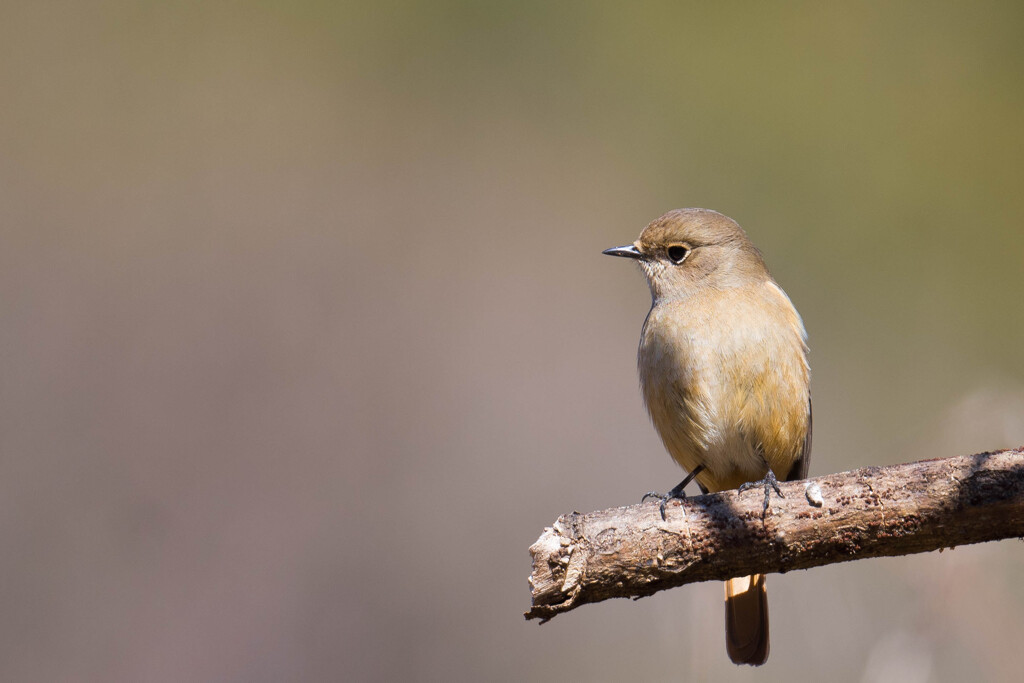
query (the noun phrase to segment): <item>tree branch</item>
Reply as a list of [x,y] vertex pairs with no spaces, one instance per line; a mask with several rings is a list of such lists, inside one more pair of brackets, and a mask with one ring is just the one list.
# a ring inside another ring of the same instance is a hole
[[534,566],[531,577],[532,605],[525,618],[546,620],[578,606],[615,597],[637,598],[684,584],[762,573],[783,572],[858,559],[912,554],[1024,535],[1024,448],[883,467],[871,467],[802,481],[781,483],[784,499],[773,494],[768,512],[762,517],[763,495],[760,488],[746,492],[728,491],[669,503],[663,522],[657,501],[585,514],[562,515],[530,548]]

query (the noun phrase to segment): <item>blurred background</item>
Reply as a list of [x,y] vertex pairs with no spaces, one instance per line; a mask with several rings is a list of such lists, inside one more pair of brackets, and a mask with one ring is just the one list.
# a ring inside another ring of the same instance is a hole
[[1024,546],[1013,540],[912,557],[864,561],[771,577],[773,655],[762,670],[733,668],[724,651],[721,584],[697,584],[643,599],[589,605],[542,626],[521,617],[529,605],[529,545],[562,513],[630,504],[681,479],[644,414],[635,376],[635,349],[650,297],[637,269],[600,251],[632,240],[651,219],[683,205],[716,208],[743,224],[805,319],[812,351],[815,435],[811,474],[1024,445],[1024,11],[1019,3],[756,3],[438,2],[0,2],[0,605],[0,679],[13,681],[770,680],[900,681],[1018,680],[1024,624]]

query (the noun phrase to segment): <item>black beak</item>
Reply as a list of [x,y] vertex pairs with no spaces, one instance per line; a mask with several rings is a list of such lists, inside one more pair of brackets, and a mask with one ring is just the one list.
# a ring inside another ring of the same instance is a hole
[[627,246],[622,246],[610,248],[603,251],[602,254],[635,259],[639,259],[642,255],[634,245],[625,245]]

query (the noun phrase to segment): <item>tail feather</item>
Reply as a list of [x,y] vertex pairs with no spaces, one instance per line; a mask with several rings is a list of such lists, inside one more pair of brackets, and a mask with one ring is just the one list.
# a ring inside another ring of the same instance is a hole
[[731,579],[725,583],[726,639],[727,651],[730,658],[736,664],[762,665],[766,662],[769,654],[769,631],[767,598],[764,574]]

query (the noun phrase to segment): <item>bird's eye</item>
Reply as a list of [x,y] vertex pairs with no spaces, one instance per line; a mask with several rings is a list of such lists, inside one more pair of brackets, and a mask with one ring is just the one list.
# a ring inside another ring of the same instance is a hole
[[682,263],[690,251],[685,247],[681,245],[673,245],[668,247],[667,252],[668,257],[674,264],[678,265]]

